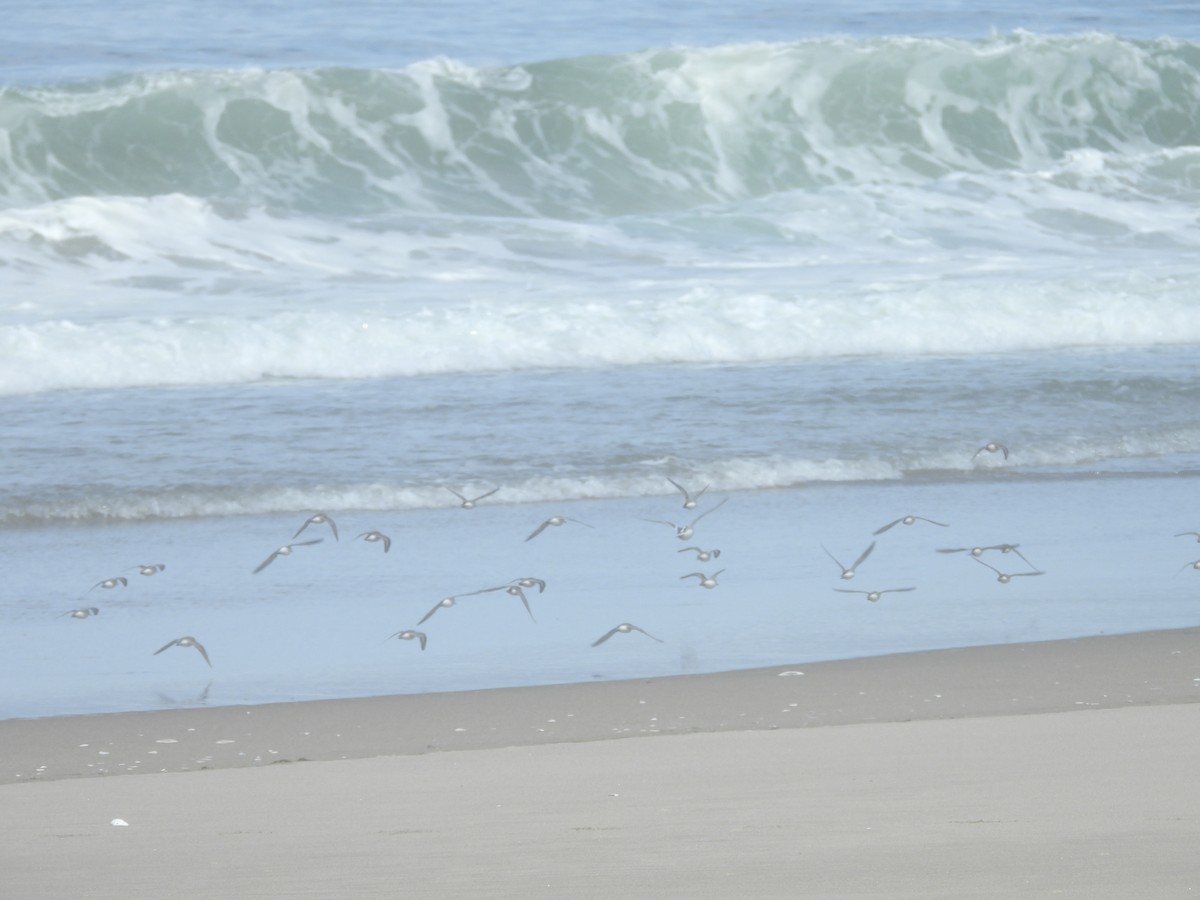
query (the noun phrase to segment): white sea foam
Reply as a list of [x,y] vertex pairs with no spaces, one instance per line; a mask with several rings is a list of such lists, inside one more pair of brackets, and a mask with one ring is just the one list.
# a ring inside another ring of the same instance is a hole
[[948,354],[1048,349],[1073,346],[1120,347],[1200,342],[1200,298],[1194,285],[1134,277],[1112,284],[1067,280],[1058,283],[988,282],[865,285],[860,296],[825,291],[790,295],[701,285],[675,293],[661,286],[635,297],[494,298],[489,301],[430,305],[415,303],[395,314],[372,309],[286,312],[240,318],[227,313],[193,318],[135,316],[89,320],[59,319],[0,325],[0,393],[13,394],[65,389],[252,382],[272,378],[365,378],[439,373],[620,366],[656,363],[742,363],[839,356]]
[[[1052,38],[1017,33],[984,41],[901,38],[683,48],[488,69],[440,58],[393,70],[235,70],[145,73],[73,86],[15,89],[1,96],[0,208],[0,395],[94,387],[242,383],[271,378],[347,378],[657,363],[757,362],[847,355],[944,354],[1200,342],[1196,210],[1199,80],[1192,45],[1091,35]],[[132,128],[144,134],[145,159],[105,136]]]

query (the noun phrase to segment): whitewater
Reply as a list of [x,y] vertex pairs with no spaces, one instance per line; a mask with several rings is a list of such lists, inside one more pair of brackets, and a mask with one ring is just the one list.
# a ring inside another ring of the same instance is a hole
[[[166,10],[159,25],[98,24],[95,41],[72,51],[55,31],[85,9],[67,0],[43,8],[17,4],[0,71],[0,398],[5,476],[0,482],[0,549],[9,573],[0,611],[0,716],[482,687],[712,670],[899,650],[1194,625],[1200,460],[1200,36],[1184,14],[1156,5],[1133,17],[1102,2],[1059,12],[1017,3],[961,15],[936,2],[916,11],[884,3],[769,22],[752,11],[651,4],[636,30],[613,11],[574,9],[576,28],[519,29],[525,6],[482,12],[472,26],[432,16],[419,28],[367,3],[338,30],[324,7],[296,13],[274,31],[275,3],[223,4],[230,39],[216,51],[204,27]],[[427,652],[385,641],[443,598],[533,574],[549,584],[531,611],[490,599],[430,618]],[[698,564],[664,526],[690,515],[672,481],[700,490],[703,527],[723,549],[720,588],[700,591],[688,578]],[[852,558],[873,540],[878,586],[919,588],[877,605],[840,596],[830,555]],[[1010,543],[1028,551],[1038,575],[1001,585],[972,560],[936,550]],[[318,510],[340,523],[342,533],[250,573]],[[667,638],[663,648],[586,646],[623,617]],[[214,664],[151,655],[174,632],[204,634]],[[910,513],[947,524],[871,532]],[[587,524],[525,537],[552,515]],[[388,555],[360,539],[377,528],[393,539]],[[456,499],[498,489],[472,510]],[[134,570],[153,561],[167,567],[150,579]],[[129,584],[97,588],[122,571]]]

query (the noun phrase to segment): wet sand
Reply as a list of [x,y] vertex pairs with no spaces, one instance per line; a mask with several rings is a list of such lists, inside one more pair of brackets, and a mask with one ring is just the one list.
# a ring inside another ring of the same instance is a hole
[[1179,897],[1200,895],[1200,778],[1200,628],[1131,635],[929,652],[699,676],[505,690],[0,722],[0,875],[13,897],[382,897],[403,896],[692,897]]

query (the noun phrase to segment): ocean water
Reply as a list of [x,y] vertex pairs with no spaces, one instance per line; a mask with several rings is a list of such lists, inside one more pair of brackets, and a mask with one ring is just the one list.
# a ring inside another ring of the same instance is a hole
[[[1200,22],[1182,4],[856,3],[839,5],[643,4],[329,4],[303,9],[275,2],[93,4],[9,3],[0,44],[0,466],[0,718],[658,676],[933,648],[1189,626],[1199,623],[1200,402]],[[622,621],[648,631],[592,643]],[[280,546],[316,538],[261,568]],[[870,547],[853,580],[839,573]],[[524,599],[504,588],[528,576]],[[165,646],[186,634],[205,647]]]

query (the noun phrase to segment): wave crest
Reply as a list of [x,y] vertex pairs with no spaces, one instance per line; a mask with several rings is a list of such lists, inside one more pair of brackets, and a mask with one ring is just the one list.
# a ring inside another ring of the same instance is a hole
[[0,195],[6,205],[31,205],[79,195],[149,196],[170,193],[308,212],[430,211],[567,217],[667,210],[837,184],[921,180],[950,174],[1042,169],[1080,151],[1131,154],[1200,145],[1200,53],[1192,43],[1135,41],[1104,35],[1048,37],[1019,33],[983,41],[901,38],[737,45],[705,49],[669,49],[487,69],[439,58],[402,68],[148,73],[60,87],[10,88],[0,93]]

